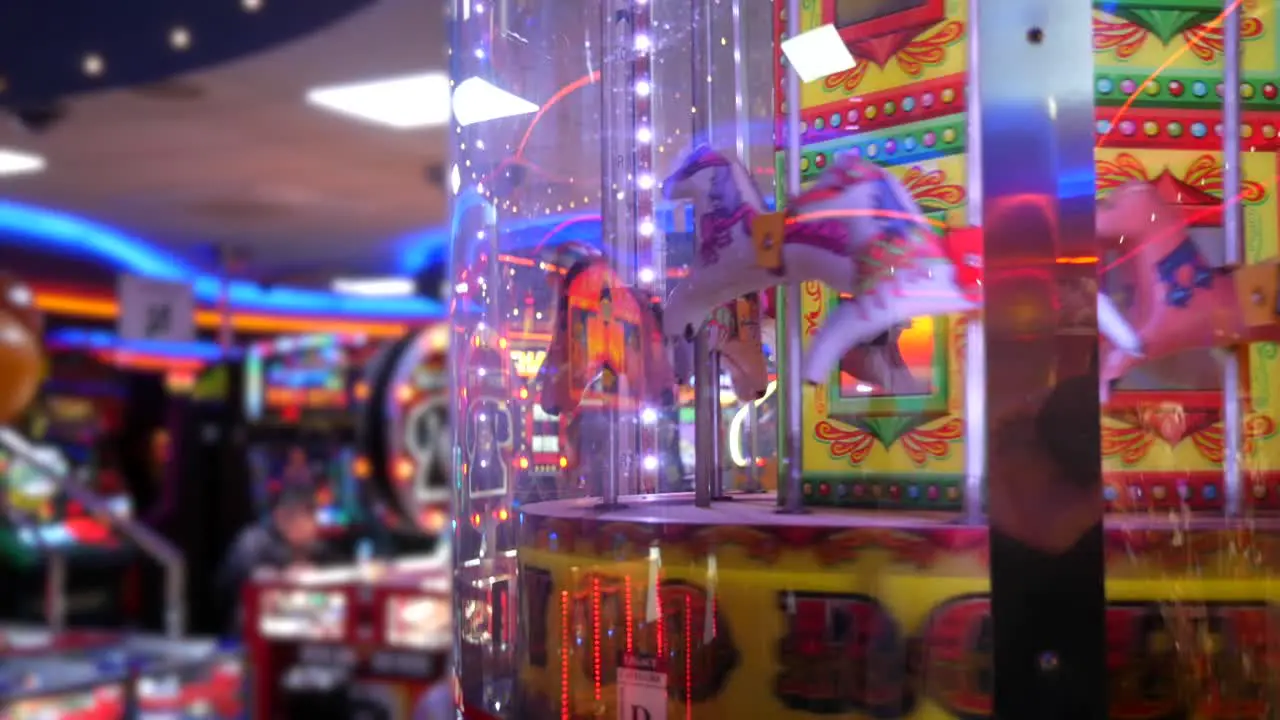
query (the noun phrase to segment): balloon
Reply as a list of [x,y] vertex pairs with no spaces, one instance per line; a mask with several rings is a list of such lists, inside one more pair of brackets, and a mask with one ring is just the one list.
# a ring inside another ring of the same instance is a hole
[[9,423],[19,416],[36,396],[42,378],[42,319],[34,304],[33,294],[28,287],[10,275],[0,273],[0,424]]

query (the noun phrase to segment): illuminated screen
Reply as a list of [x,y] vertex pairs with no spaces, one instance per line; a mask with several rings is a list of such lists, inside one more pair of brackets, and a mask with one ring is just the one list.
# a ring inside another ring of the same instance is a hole
[[848,27],[869,21],[888,17],[898,13],[923,7],[927,4],[927,0],[835,0],[835,23],[838,28]]
[[345,593],[298,589],[272,589],[264,591],[261,597],[260,618],[260,631],[263,636],[269,638],[326,641],[340,640],[346,634],[347,600]]
[[255,503],[260,514],[265,513],[271,505],[272,499],[285,487],[308,487],[314,489],[318,520],[322,526],[341,526],[351,521],[349,510],[352,492],[350,470],[354,462],[354,451],[349,447],[313,442],[300,442],[290,445],[264,445],[256,447],[250,455],[249,462],[254,477]]
[[891,345],[882,349],[884,361],[901,368],[898,373],[910,373],[907,382],[898,382],[899,386],[908,385],[909,392],[892,393],[857,376],[859,369],[856,359],[867,351],[854,349],[842,360],[839,389],[841,397],[850,398],[929,395],[935,392],[933,380],[933,362],[936,347],[934,318],[914,318],[910,327],[904,330],[898,338],[896,351]]
[[404,595],[406,596],[392,596],[386,600],[384,627],[386,643],[394,647],[424,649],[449,647],[452,635],[451,608],[449,599],[441,597]]
[[250,347],[246,361],[245,393],[246,415],[251,420],[261,420],[267,417],[277,417],[296,422],[301,414],[345,412],[351,408],[353,401],[353,382],[366,355],[373,348],[362,338],[343,338],[332,335],[318,335],[299,338],[287,338]]

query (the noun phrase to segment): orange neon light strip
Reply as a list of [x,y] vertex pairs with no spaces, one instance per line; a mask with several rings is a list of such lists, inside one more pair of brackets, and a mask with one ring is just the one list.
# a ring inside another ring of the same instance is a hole
[[[408,333],[408,324],[394,322],[358,321],[321,316],[308,317],[232,312],[231,326],[238,331],[268,334],[282,334],[328,332],[347,333],[375,337],[398,338]],[[114,321],[119,315],[119,305],[114,299],[45,291],[36,289],[36,305],[43,312],[55,315]],[[222,314],[216,310],[201,309],[196,312],[197,327],[217,330],[222,324]]]

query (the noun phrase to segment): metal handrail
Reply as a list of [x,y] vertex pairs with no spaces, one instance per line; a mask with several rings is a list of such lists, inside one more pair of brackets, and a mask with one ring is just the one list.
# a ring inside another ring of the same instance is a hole
[[130,518],[122,517],[113,512],[104,500],[75,482],[64,472],[43,459],[22,436],[7,427],[0,427],[0,445],[58,485],[66,494],[109,525],[139,548],[146,555],[157,562],[165,572],[165,631],[167,636],[177,639],[186,633],[186,566],[185,559],[179,549],[153,530]]

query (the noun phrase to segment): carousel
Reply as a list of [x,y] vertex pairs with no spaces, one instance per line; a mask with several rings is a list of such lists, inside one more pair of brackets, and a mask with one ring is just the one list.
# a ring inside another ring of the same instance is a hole
[[[750,14],[741,3],[533,2],[496,5],[456,0],[455,97],[453,365],[456,505],[467,510],[455,559],[462,708],[470,718],[699,718],[1266,717],[1276,699],[1273,607],[1280,487],[1275,409],[1279,211],[1274,185],[1280,101],[1270,80],[1280,49],[1259,4],[1128,3],[1064,11],[1050,0],[977,2],[856,3],[843,0],[775,0],[772,13]],[[507,327],[533,315],[517,340],[542,343],[529,403],[563,426],[561,474],[535,494],[520,492],[528,465],[511,433],[532,408],[508,402]],[[690,484],[671,483],[687,464],[672,438],[691,437]],[[1017,69],[1054,66],[1030,82]]]

